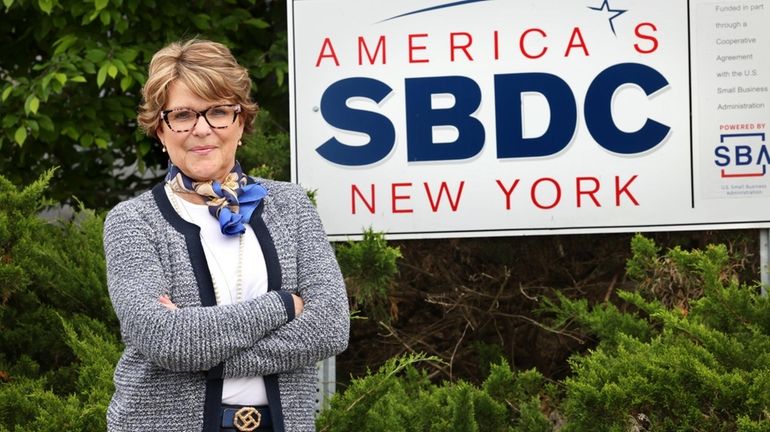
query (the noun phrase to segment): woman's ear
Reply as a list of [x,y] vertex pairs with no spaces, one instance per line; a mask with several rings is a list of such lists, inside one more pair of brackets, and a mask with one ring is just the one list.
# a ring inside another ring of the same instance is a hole
[[164,138],[164,128],[163,128],[161,123],[158,123],[158,124],[155,131],[156,135],[156,138],[161,145],[166,146],[163,144]]

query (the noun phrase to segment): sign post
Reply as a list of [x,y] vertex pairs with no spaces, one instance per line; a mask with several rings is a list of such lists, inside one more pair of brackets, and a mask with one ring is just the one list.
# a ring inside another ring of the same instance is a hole
[[770,285],[770,230],[762,229],[760,232],[760,262],[761,284],[761,293],[764,297],[768,295],[768,285]]

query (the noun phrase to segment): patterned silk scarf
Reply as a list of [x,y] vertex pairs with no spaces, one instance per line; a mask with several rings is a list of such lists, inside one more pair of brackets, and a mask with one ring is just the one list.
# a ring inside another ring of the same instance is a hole
[[218,220],[220,225],[222,234],[230,236],[241,234],[245,232],[245,225],[260,202],[267,194],[266,188],[257,183],[248,183],[249,177],[244,175],[237,160],[233,169],[222,183],[218,181],[197,182],[187,176],[177,167],[169,161],[169,169],[165,179],[173,191],[180,192],[194,193],[203,197],[206,201],[210,214]]

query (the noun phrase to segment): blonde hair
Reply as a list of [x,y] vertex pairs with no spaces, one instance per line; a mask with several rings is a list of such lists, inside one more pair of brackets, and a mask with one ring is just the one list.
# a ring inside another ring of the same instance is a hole
[[143,101],[139,108],[137,119],[142,130],[151,137],[157,137],[157,129],[160,124],[160,112],[164,109],[170,84],[178,80],[186,84],[195,95],[204,99],[214,101],[223,101],[240,104],[242,109],[240,116],[244,124],[244,134],[253,131],[253,123],[259,108],[250,98],[251,82],[246,68],[238,64],[228,48],[220,43],[198,39],[192,39],[186,41],[174,42],[156,52],[150,63],[148,78],[142,90]]

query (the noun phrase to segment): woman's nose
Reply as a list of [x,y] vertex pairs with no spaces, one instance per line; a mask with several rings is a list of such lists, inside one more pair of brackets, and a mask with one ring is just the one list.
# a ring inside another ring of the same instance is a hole
[[192,131],[193,135],[206,135],[211,134],[212,130],[210,126],[204,117],[204,116],[200,115],[197,120],[195,125]]

